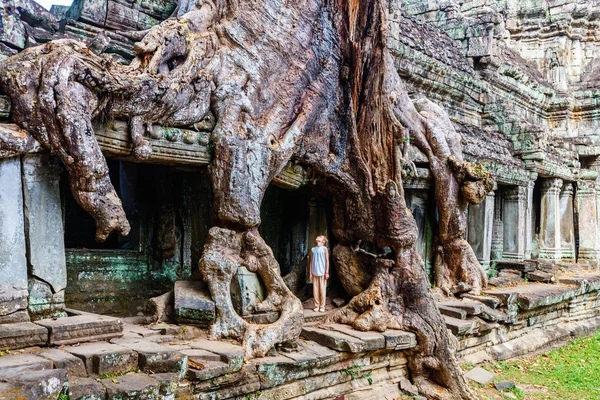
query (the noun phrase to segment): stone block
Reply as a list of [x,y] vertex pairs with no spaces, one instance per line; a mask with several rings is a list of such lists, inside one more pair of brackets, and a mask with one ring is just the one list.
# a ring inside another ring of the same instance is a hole
[[159,384],[159,394],[160,398],[165,399],[174,399],[177,392],[178,386],[180,379],[179,375],[175,373],[159,373],[155,374],[149,374],[150,378],[155,379]]
[[478,302],[470,301],[451,301],[447,302],[444,302],[438,305],[458,309],[465,311],[469,315],[479,315],[481,312],[482,304]]
[[150,371],[156,373],[172,372],[179,374],[180,378],[183,378],[187,367],[188,357],[180,352],[153,342],[141,339],[122,338],[124,339],[114,339],[110,342],[132,350],[138,353],[138,363],[140,370],[146,372]]
[[28,308],[32,321],[49,318],[56,318],[65,317],[68,315],[64,312],[65,306],[64,298],[65,292],[63,289],[56,293],[55,294],[49,284],[38,279],[30,277],[28,281],[29,294],[28,303]]
[[464,376],[480,384],[484,385],[490,382],[497,375],[484,369],[480,367],[476,367],[464,374],[466,375]]
[[159,398],[159,389],[160,385],[158,381],[145,374],[137,373],[132,373],[112,378],[101,379],[100,382],[106,389],[107,399],[129,399],[152,400]]
[[450,307],[442,305],[438,305],[438,309],[439,309],[441,314],[444,315],[459,319],[466,319],[468,313],[464,310],[457,308]]
[[87,377],[87,372],[84,363],[80,358],[62,350],[58,349],[48,349],[36,355],[47,359],[53,362],[54,368],[67,370],[70,377]]
[[174,289],[174,305],[176,318],[179,323],[194,323],[204,326],[208,326],[211,322],[215,320],[215,305],[211,298],[205,285],[199,281],[176,281]]
[[301,335],[303,338],[314,341],[321,345],[328,347],[335,350],[346,352],[357,353],[365,351],[366,344],[361,340],[343,333],[334,331],[329,331],[324,329],[313,327],[303,327]]
[[500,304],[500,300],[494,297],[482,296],[469,294],[465,294],[461,297],[465,298],[478,301],[492,308],[498,308]]
[[265,299],[265,291],[262,283],[257,274],[249,271],[244,267],[238,267],[237,271],[232,280],[231,291],[232,303],[237,313],[242,316],[247,316],[257,312],[256,306]]
[[67,371],[63,369],[51,369],[47,370],[30,371],[26,374],[18,373],[9,377],[3,377],[10,383],[4,387],[0,386],[0,399],[38,400],[49,400],[57,399],[67,384]]
[[107,374],[115,374],[127,372],[137,368],[138,364],[138,355],[136,352],[118,345],[103,342],[99,342],[75,346],[65,347],[64,350],[82,359],[86,367],[87,373],[100,375]]
[[21,354],[17,355],[11,355],[0,357],[0,376],[7,376],[26,371],[31,371],[51,369],[53,368],[53,364],[50,360],[31,354]]
[[389,329],[382,333],[386,340],[386,348],[391,349],[399,350],[412,348],[417,345],[416,335],[414,333],[397,330],[393,330]]
[[501,391],[513,388],[515,387],[515,383],[514,382],[506,381],[502,381],[495,383],[494,386],[498,391]]
[[358,331],[351,328],[350,326],[341,324],[330,324],[326,327],[328,329],[343,333],[350,336],[354,337],[364,342],[364,347],[365,351],[369,351],[381,349],[386,347],[386,340],[384,336],[379,332],[367,331]]
[[95,379],[89,378],[75,377],[77,378],[70,377],[69,382],[69,388],[68,390],[69,400],[105,400],[106,396],[106,388],[99,382]]
[[476,326],[475,322],[470,320],[462,320],[446,316],[443,316],[446,326],[456,336],[462,336],[471,333],[475,330]]
[[202,381],[215,378],[232,372],[230,367],[227,363],[219,361],[204,361],[202,362],[194,362],[190,363],[187,373],[186,377],[190,380],[195,381]]
[[189,360],[192,360],[200,363],[204,362],[217,361],[222,361],[222,356],[218,354],[208,351],[200,349],[185,349],[180,352],[187,356]]
[[36,324],[44,327],[49,330],[49,344],[54,345],[72,344],[76,343],[101,340],[106,340],[122,336],[123,328],[123,324],[121,320],[117,318],[92,314],[86,314],[54,319],[50,319],[37,321]]
[[30,322],[22,322],[18,323],[0,324],[0,350],[13,349],[41,345],[45,345],[48,341],[48,330],[45,328]]
[[190,347],[194,349],[200,349],[217,354],[221,356],[221,361],[226,362],[230,367],[232,372],[239,370],[242,367],[244,358],[244,349],[240,346],[229,343],[229,342],[200,339],[189,342]]

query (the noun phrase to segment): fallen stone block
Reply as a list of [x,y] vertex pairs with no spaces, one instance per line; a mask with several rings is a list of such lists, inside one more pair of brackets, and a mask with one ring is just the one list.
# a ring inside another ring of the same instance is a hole
[[77,377],[74,378],[70,377],[69,382],[69,388],[68,390],[69,400],[105,400],[106,394],[106,388],[101,383],[96,380],[91,378]]
[[0,324],[0,350],[13,349],[42,345],[46,344],[48,340],[48,330],[45,328],[30,322],[22,322],[16,323]]
[[77,343],[111,339],[122,336],[123,328],[123,324],[120,319],[111,317],[91,314],[73,316],[61,318],[36,321],[37,324],[48,329],[49,333],[49,344],[54,345],[73,344]]
[[221,355],[204,350],[200,349],[185,349],[180,351],[189,358],[187,359],[202,363],[203,362],[219,361],[223,361],[222,357]]
[[159,398],[159,389],[160,385],[158,381],[145,374],[139,373],[132,373],[112,378],[101,379],[100,382],[106,389],[107,399],[141,399],[150,400]]
[[335,298],[332,301],[332,305],[333,303],[334,307],[338,308],[342,307],[345,303],[345,300],[342,298]]
[[312,327],[303,327],[301,335],[303,338],[314,341],[321,345],[328,347],[335,350],[347,352],[357,353],[365,351],[366,344],[363,341],[352,336],[347,335],[340,332],[330,331],[324,329]]
[[503,312],[484,305],[482,308],[482,311],[479,317],[487,321],[496,322],[505,322],[509,319],[508,318],[507,314]]
[[233,372],[230,368],[229,364],[219,361],[209,361],[197,362],[193,361],[189,363],[189,367],[186,375],[187,379],[194,381],[201,381],[214,378]]
[[215,305],[209,294],[205,285],[200,281],[176,281],[174,289],[174,305],[176,320],[180,323],[192,323],[207,327],[216,317],[216,312]]
[[134,351],[115,344],[101,342],[75,346],[65,347],[64,350],[82,359],[86,367],[87,373],[100,375],[107,374],[117,374],[126,372],[137,368],[138,364],[138,354]]
[[535,282],[550,283],[554,283],[557,281],[556,277],[552,274],[546,272],[540,271],[532,271],[525,274],[529,282]]
[[490,307],[495,309],[499,307],[500,305],[500,300],[494,297],[481,296],[477,295],[468,294],[464,294],[462,297],[464,298],[473,300],[478,301]]
[[495,374],[484,369],[480,367],[476,367],[464,374],[466,375],[464,376],[480,384],[484,385],[488,383],[493,380],[496,375]]
[[59,349],[49,349],[37,354],[37,355],[52,361],[54,368],[63,369],[67,370],[70,377],[74,377],[78,376],[83,377],[87,376],[86,368],[82,360],[72,354]]

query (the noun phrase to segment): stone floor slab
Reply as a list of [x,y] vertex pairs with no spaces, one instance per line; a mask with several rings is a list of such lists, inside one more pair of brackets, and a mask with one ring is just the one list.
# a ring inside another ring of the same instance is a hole
[[200,361],[198,362],[204,361],[208,362],[213,361],[223,361],[223,357],[221,355],[208,351],[201,349],[185,349],[180,351],[185,355],[191,360]]
[[47,359],[53,362],[54,368],[65,369],[67,370],[70,377],[86,377],[87,373],[86,368],[81,358],[77,357],[70,353],[59,349],[48,349],[36,355]]
[[53,368],[53,364],[50,360],[31,354],[20,354],[16,355],[9,355],[0,357],[0,376],[18,371],[22,372],[25,371],[44,370]]
[[82,359],[86,367],[88,374],[95,374],[99,375],[121,373],[135,369],[138,365],[138,354],[134,351],[115,344],[103,342],[99,342],[75,346],[65,347],[64,350]]
[[36,324],[47,328],[49,332],[49,344],[54,345],[73,344],[77,343],[111,339],[122,336],[123,332],[123,324],[121,320],[117,318],[92,314],[87,314],[54,319],[50,319],[37,321]]
[[366,345],[363,341],[352,336],[347,335],[343,333],[334,331],[329,331],[324,329],[313,327],[304,327],[302,330],[301,336],[306,339],[315,341],[317,343],[335,350],[346,352],[356,353],[365,351]]
[[480,367],[476,367],[464,374],[466,377],[480,384],[484,385],[490,382],[496,375]]
[[22,322],[18,323],[0,324],[0,350],[15,349],[40,345],[45,345],[48,340],[48,330],[45,328],[30,322]]

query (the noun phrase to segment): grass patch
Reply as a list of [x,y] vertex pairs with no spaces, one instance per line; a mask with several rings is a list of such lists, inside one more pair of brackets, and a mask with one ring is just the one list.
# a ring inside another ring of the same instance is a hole
[[[593,335],[588,337],[576,339],[567,345],[535,357],[519,359],[512,361],[482,364],[483,368],[498,374],[493,381],[513,381],[519,386],[510,392],[519,400],[539,399],[584,400],[600,400],[600,330]],[[502,398],[500,393],[488,387],[483,388],[473,382],[473,387],[481,393],[486,399],[498,399]]]

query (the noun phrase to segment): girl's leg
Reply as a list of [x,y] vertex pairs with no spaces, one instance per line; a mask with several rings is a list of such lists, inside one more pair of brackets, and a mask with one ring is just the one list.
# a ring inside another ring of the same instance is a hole
[[314,311],[318,311],[320,307],[320,278],[322,277],[317,276],[313,276],[313,289],[314,307],[315,305]]
[[326,297],[326,280],[324,275],[318,278],[320,278],[319,287],[320,306],[319,304],[320,311],[324,312],[325,311]]

